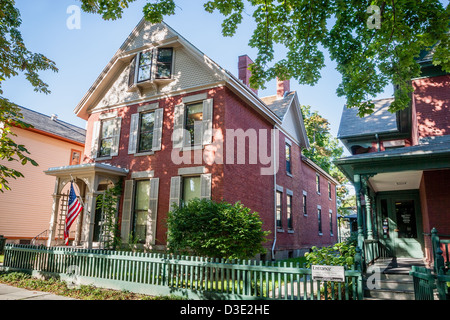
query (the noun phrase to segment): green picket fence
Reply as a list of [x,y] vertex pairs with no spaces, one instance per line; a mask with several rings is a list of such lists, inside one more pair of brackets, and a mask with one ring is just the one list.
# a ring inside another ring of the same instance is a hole
[[101,250],[91,250],[57,247],[49,248],[26,245],[6,245],[5,250],[4,268],[8,270],[21,270],[37,274],[58,276],[62,279],[74,285],[81,284],[91,284],[95,286],[153,295],[162,295],[173,294],[193,299],[266,299],[319,300],[359,300],[363,298],[361,272],[356,270],[345,270],[345,282],[331,282],[311,281],[311,269],[285,262],[281,267],[272,262],[213,259],[189,256],[178,256],[150,253],[141,253]]

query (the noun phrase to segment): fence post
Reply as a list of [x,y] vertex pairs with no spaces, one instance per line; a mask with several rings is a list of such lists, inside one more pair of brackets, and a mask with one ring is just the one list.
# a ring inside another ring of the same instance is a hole
[[443,256],[443,252],[440,247],[437,247],[437,249],[435,253],[435,262],[434,267],[435,265],[435,270],[436,274],[439,274],[441,271],[444,272],[445,265]]
[[360,274],[355,281],[356,281],[358,300],[363,300],[364,294],[362,274],[363,270],[363,264],[362,251],[360,247],[356,247],[355,252],[356,250],[355,259],[355,269],[360,272]]
[[436,228],[432,228],[431,233],[432,251],[432,256],[434,260],[434,271],[437,275],[439,268],[438,270],[436,262],[437,254],[437,249],[440,247],[439,242],[438,232]]

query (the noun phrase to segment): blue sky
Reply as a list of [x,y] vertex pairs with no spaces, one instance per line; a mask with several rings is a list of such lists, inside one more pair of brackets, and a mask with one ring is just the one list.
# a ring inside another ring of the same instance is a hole
[[[73,110],[114,54],[141,19],[145,0],[138,0],[126,10],[122,19],[114,21],[105,21],[98,15],[81,13],[81,29],[68,30],[66,22],[70,16],[66,9],[71,5],[81,5],[77,0],[16,0],[16,4],[21,13],[22,19],[21,31],[28,49],[45,55],[56,62],[59,72],[41,72],[43,80],[49,84],[52,93],[48,95],[34,92],[32,86],[21,76],[6,81],[3,86],[5,97],[20,105],[48,115],[57,114],[61,120],[83,127],[86,122],[74,115]],[[191,0],[187,1],[177,1],[178,5],[175,16],[168,17],[165,21],[200,50],[224,68],[237,75],[237,66],[238,56],[246,54],[255,59],[256,51],[247,45],[253,30],[249,15],[233,38],[224,38],[221,34],[221,23],[223,19],[219,14],[209,14],[204,11],[203,4],[206,0]],[[322,70],[322,78],[314,87],[299,85],[295,80],[291,80],[291,90],[297,90],[301,104],[310,105],[331,123],[331,133],[336,136],[344,103],[346,98],[336,96],[336,89],[340,82],[341,77],[335,69],[335,64],[327,59],[326,68]],[[267,83],[267,89],[260,92],[260,96],[275,94],[276,88],[275,81]],[[379,97],[387,97],[392,95],[388,88],[387,92]],[[284,58],[279,54],[276,58]]]

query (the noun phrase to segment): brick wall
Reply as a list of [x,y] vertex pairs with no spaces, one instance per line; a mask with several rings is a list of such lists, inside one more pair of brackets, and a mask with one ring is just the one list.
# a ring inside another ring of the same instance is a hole
[[[227,129],[255,130],[259,135],[259,130],[266,130],[269,138],[266,142],[268,156],[272,154],[271,131],[273,125],[254,110],[228,88],[222,87],[167,98],[159,100],[159,106],[164,109],[162,144],[162,150],[150,156],[137,156],[128,154],[131,115],[143,104],[138,104],[116,109],[122,119],[120,145],[118,156],[101,162],[128,169],[130,173],[127,179],[131,178],[131,172],[154,170],[154,178],[160,178],[156,245],[166,244],[166,228],[164,223],[169,207],[170,181],[172,176],[177,176],[179,167],[199,166],[199,164],[185,165],[174,165],[171,160],[174,107],[182,102],[183,97],[206,92],[208,97],[214,99],[214,116],[213,127],[216,131],[217,136],[225,137]],[[292,162],[292,177],[286,174],[285,144],[286,136],[280,131],[279,140],[279,170],[276,176],[277,185],[283,187],[283,210],[282,217],[284,232],[276,232],[277,238],[276,249],[278,253],[277,257],[286,257],[289,251],[295,255],[301,254],[313,245],[319,246],[334,243],[337,238],[335,185],[332,186],[332,201],[328,197],[328,180],[321,175],[321,195],[317,195],[315,185],[316,171],[301,160],[301,150],[295,143],[291,142]],[[216,201],[224,200],[233,203],[240,201],[246,206],[259,213],[263,222],[263,230],[272,231],[265,246],[270,254],[275,233],[274,226],[275,213],[274,206],[274,175],[261,175],[261,169],[271,165],[261,163],[259,153],[256,164],[249,164],[251,146],[247,143],[244,165],[237,163],[238,144],[235,142],[234,150],[235,158],[233,163],[227,163],[227,140],[222,151],[224,164],[212,164],[203,163],[208,173],[212,173],[212,199]],[[288,232],[286,206],[287,188],[293,192],[292,214],[294,232]],[[89,151],[91,146],[93,123],[99,119],[99,114],[93,114],[89,117],[85,162],[91,162]],[[322,205],[322,224],[323,234],[319,236],[317,225],[317,204]],[[303,190],[308,191],[308,216],[303,216]],[[329,209],[333,211],[333,237],[330,236]],[[150,101],[145,104],[154,103],[158,101]],[[258,143],[260,138],[257,134]]]
[[[450,170],[437,170],[435,171],[424,171],[420,186],[421,210],[422,215],[423,231],[425,233],[431,233],[432,228],[436,228],[439,234],[450,235],[450,199],[448,195],[448,182],[450,178]],[[433,260],[431,255],[432,250],[431,241],[429,236],[424,236],[425,243],[425,257],[429,263]]]
[[450,75],[428,78],[413,80],[414,92],[414,100],[417,113],[417,126],[419,137],[423,137],[447,135],[450,134]]

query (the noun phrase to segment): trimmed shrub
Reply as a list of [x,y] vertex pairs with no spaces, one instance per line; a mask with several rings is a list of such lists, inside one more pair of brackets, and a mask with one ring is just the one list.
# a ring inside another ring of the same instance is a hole
[[214,258],[235,259],[249,259],[259,253],[264,254],[265,250],[262,244],[266,241],[265,237],[271,232],[262,230],[262,223],[259,214],[244,206],[239,202],[233,204],[202,199],[195,199],[184,205],[180,206],[174,206],[172,211],[168,213],[167,225],[168,229],[168,246],[169,252],[179,254],[189,254]]

